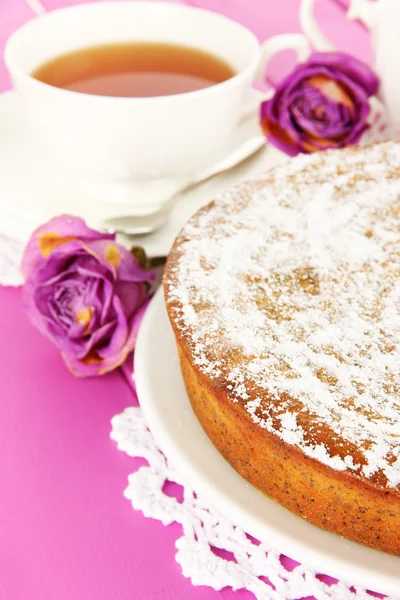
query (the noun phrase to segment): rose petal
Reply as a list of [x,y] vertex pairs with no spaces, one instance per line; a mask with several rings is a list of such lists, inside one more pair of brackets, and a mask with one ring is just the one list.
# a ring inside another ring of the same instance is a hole
[[[90,242],[86,244],[86,248],[97,257],[100,262],[110,268],[114,272],[116,280],[121,281],[137,282],[152,281],[155,277],[154,271],[149,271],[142,268],[135,256],[124,247],[116,243],[111,243],[107,241],[100,240],[98,241]],[[115,259],[118,253],[118,260]]]
[[134,283],[123,281],[117,281],[115,285],[115,294],[120,299],[124,312],[128,319],[134,314],[143,303],[147,295],[147,286],[143,282]]
[[354,126],[354,123],[347,107],[335,103],[327,98],[320,92],[311,86],[307,86],[302,93],[298,91],[299,99],[294,97],[292,106],[290,108],[290,114],[298,129],[306,134],[307,136],[322,137],[329,139],[346,136]]
[[292,95],[302,83],[305,77],[315,75],[319,73],[318,69],[312,68],[304,70],[300,64],[296,69],[281,82],[276,88],[276,92],[272,98],[262,103],[260,110],[260,122],[267,139],[279,149],[291,156],[295,156],[304,150],[300,144],[301,138],[301,132],[296,128],[296,124],[292,121],[289,110],[291,103]]
[[[368,96],[364,89],[356,82],[351,80],[348,76],[342,73],[338,72],[335,76],[335,80],[336,84],[340,84],[344,91],[351,99],[353,105],[366,102],[368,105]],[[329,77],[329,72],[324,69],[320,69],[318,76],[321,77]],[[307,79],[307,83],[314,78],[312,77]]]
[[271,115],[270,105],[268,105],[271,101],[269,100],[262,103],[260,109],[260,122],[264,133],[268,140],[275,146],[290,156],[295,156],[301,152],[301,148],[296,140],[292,137],[288,131],[281,127]]
[[288,155],[293,157],[299,154],[302,150],[302,149],[298,142],[294,142],[294,141],[285,130],[281,128],[276,124],[272,122],[268,122],[268,120],[264,118],[261,122],[261,125],[264,133],[269,142],[273,144],[275,147],[284,152]]
[[348,54],[339,52],[315,52],[304,65],[305,67],[312,66],[318,66],[323,65],[332,72],[339,71],[345,75],[352,81],[362,88],[368,96],[376,94],[379,88],[379,79],[376,75],[366,63]]
[[[66,345],[63,349],[63,351],[70,355],[74,355],[78,360],[82,360],[89,354],[94,352],[98,356],[98,348],[103,346],[109,344],[115,334],[115,331],[119,328],[121,332],[120,336],[124,339],[128,336],[126,322],[121,323],[116,315],[115,319],[103,325],[95,331],[86,340],[82,339],[78,348],[71,344],[71,346]],[[68,341],[73,342],[70,339]]]
[[360,140],[363,134],[369,129],[369,125],[366,122],[360,121],[348,135],[344,141],[344,143],[341,147],[349,145],[356,145]]
[[321,74],[312,77],[307,80],[307,85],[316,88],[325,97],[336,104],[342,104],[349,108],[353,108],[353,101],[343,86],[339,85],[338,81],[331,78],[326,75]]
[[282,111],[282,109],[290,105],[293,93],[300,87],[301,88],[308,79],[320,75],[334,76],[324,66],[314,65],[307,65],[307,63],[303,63],[298,66],[277,85],[274,96],[269,100],[274,106],[273,110],[275,113],[274,115],[276,119]]
[[[23,289],[23,298],[25,309],[32,323],[45,335],[51,339],[59,349],[72,351],[72,346],[79,355],[87,353],[88,341],[80,339],[80,332],[84,338],[88,333],[92,333],[94,324],[98,327],[104,325],[115,317],[109,313],[108,309],[111,305],[113,293],[113,286],[109,280],[112,274],[107,278],[109,271],[82,247],[82,242],[67,242],[53,251],[41,269],[27,280]],[[82,298],[74,298],[71,302],[71,310],[64,317],[62,307],[53,296],[57,291],[63,289],[66,294],[72,286],[76,291],[73,296],[79,295],[76,286],[80,286]],[[87,331],[77,323],[74,327],[74,313],[88,306],[94,310],[94,318],[90,325],[90,331]],[[89,297],[89,285],[95,278],[101,282],[101,288],[92,283],[92,291],[101,291],[102,297]],[[82,264],[89,268],[80,268]],[[99,315],[99,310],[106,313]],[[84,259],[90,259],[90,264]]]
[[89,337],[86,325],[78,321],[74,309],[63,317],[62,308],[54,306],[54,290],[50,287],[47,288],[43,286],[36,289],[31,300],[31,304],[28,308],[29,316],[33,324],[37,326],[43,334],[50,338],[59,350],[64,351],[73,352],[78,356],[85,356],[90,349],[91,345],[96,343],[108,333],[110,333],[109,324],[105,326],[109,329],[99,328]]
[[53,249],[60,246],[66,240],[79,239],[85,241],[104,239],[111,240],[115,239],[115,234],[103,234],[88,227],[83,219],[69,215],[62,215],[52,219],[35,230],[24,252],[21,266],[23,274],[26,280],[33,273],[42,267],[45,262],[47,257]]
[[135,345],[138,330],[144,314],[150,300],[149,298],[136,312],[131,319],[129,326],[129,335],[123,348],[114,355],[101,358],[95,355],[90,356],[83,360],[79,360],[73,355],[67,353],[63,353],[63,357],[68,367],[75,376],[82,377],[87,377],[101,375],[105,374],[113,370],[122,364],[133,349]]
[[113,297],[113,312],[115,315],[115,320],[116,324],[112,335],[108,340],[104,340],[105,343],[100,346],[102,347],[92,346],[96,351],[99,357],[104,358],[108,356],[113,356],[119,352],[125,345],[129,335],[129,327],[128,320],[124,312],[120,299],[115,294]]

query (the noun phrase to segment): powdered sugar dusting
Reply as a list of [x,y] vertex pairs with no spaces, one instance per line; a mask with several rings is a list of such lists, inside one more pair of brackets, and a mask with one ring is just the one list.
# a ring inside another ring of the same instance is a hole
[[175,265],[168,270],[167,297],[176,323],[190,346],[194,361],[214,382],[227,388],[233,400],[243,404],[254,421],[289,444],[297,446],[306,454],[338,470],[347,470],[387,487],[400,489],[400,145],[390,142],[360,150],[350,150],[299,157],[261,177],[236,188],[191,219],[182,232],[174,252]]

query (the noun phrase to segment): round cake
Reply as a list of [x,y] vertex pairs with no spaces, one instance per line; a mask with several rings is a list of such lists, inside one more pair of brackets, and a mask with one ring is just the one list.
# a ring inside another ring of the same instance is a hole
[[400,554],[400,145],[391,142],[362,149],[351,149],[299,157],[229,191],[196,214],[185,226],[175,243],[168,260],[164,280],[167,309],[177,341],[183,376],[192,406],[202,426],[218,450],[245,479],[284,506],[318,526],[383,551]]

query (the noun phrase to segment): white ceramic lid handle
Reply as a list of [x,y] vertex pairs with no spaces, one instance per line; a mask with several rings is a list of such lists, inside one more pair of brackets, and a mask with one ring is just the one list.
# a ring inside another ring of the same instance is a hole
[[367,27],[371,28],[376,22],[376,15],[379,8],[379,3],[378,5],[373,2],[369,0],[350,0],[350,2],[347,14],[347,18],[352,19],[358,19],[362,21]]
[[327,52],[336,50],[335,47],[321,31],[314,15],[314,8],[315,0],[302,0],[301,3],[299,16],[302,29],[309,40],[310,44],[317,50],[322,52],[327,51]]

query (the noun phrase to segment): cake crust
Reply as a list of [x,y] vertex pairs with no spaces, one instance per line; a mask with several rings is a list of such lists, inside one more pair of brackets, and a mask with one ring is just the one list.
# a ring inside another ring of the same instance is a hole
[[353,475],[334,470],[305,455],[299,450],[284,443],[280,439],[257,426],[240,404],[233,404],[225,389],[216,390],[211,383],[190,361],[179,340],[178,347],[181,369],[188,395],[193,409],[201,425],[214,445],[235,470],[255,487],[291,511],[323,529],[339,534],[354,541],[391,554],[400,555],[400,540],[398,532],[400,525],[400,499],[397,493],[360,480]]
[[[249,381],[248,370],[255,360],[253,348],[250,363],[245,349],[230,340],[219,321],[220,329],[212,332],[209,346],[199,324],[198,317],[212,319],[214,313],[222,309],[220,300],[203,289],[197,294],[198,281],[182,281],[189,271],[181,268],[187,262],[193,239],[199,240],[203,231],[205,241],[197,243],[195,250],[199,255],[199,270],[206,273],[205,287],[210,268],[210,252],[206,251],[208,237],[223,229],[233,238],[248,222],[241,216],[256,194],[265,192],[267,196],[274,193],[273,187],[275,180],[302,180],[304,169],[323,185],[324,171],[336,171],[328,177],[345,175],[341,184],[336,186],[336,194],[344,193],[356,164],[360,179],[365,183],[368,162],[375,158],[387,165],[385,176],[395,183],[396,193],[400,191],[400,150],[396,144],[387,144],[367,151],[345,151],[338,162],[337,153],[325,153],[321,166],[317,157],[301,159],[291,173],[280,168],[235,190],[231,196],[210,204],[192,219],[176,241],[168,260],[164,280],[167,309],[177,342],[182,373],[193,409],[211,441],[237,472],[258,489],[315,525],[385,552],[400,555],[400,491],[396,473],[400,437],[397,428],[400,422],[399,394],[396,380],[390,390],[386,382],[384,388],[394,398],[390,406],[399,420],[383,424],[383,432],[388,425],[393,438],[384,458],[375,469],[367,463],[371,446],[366,435],[360,433],[360,444],[333,420],[324,421],[316,412],[312,403],[302,405],[302,397],[291,396],[284,386],[276,392],[261,386],[260,380]],[[297,285],[315,302],[324,283],[315,265],[305,264]],[[310,381],[317,378],[335,398],[337,377],[322,366],[320,373],[317,368]],[[390,206],[399,212],[393,216],[395,236],[390,256],[396,266],[397,259],[400,206],[397,197]],[[359,409],[352,397],[350,404],[346,401],[341,409],[347,418],[347,409],[354,410],[355,421],[362,422],[371,405]],[[397,324],[395,320],[391,334],[390,360],[397,355],[399,342]],[[261,305],[268,322],[282,318],[269,303]],[[366,397],[367,392],[358,381],[359,402]],[[229,204],[230,214],[221,219],[221,205],[225,208]],[[225,227],[224,221],[240,223],[234,230]],[[292,430],[297,434],[301,426],[302,438],[289,435]],[[373,181],[382,187],[381,172]],[[245,373],[233,382],[231,373],[239,373]],[[366,221],[365,236],[370,239],[369,225]],[[371,420],[379,424],[379,418],[372,412]],[[288,418],[296,414],[295,428]],[[339,349],[334,357],[340,367]],[[354,166],[341,166],[346,159]],[[383,401],[382,414],[387,415]],[[225,351],[221,363],[221,347]],[[270,426],[265,425],[268,416]]]

